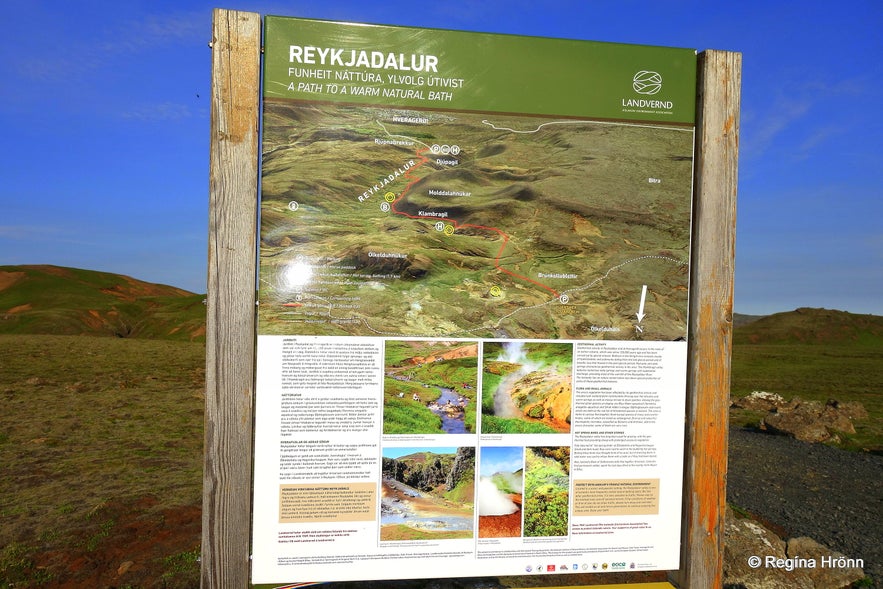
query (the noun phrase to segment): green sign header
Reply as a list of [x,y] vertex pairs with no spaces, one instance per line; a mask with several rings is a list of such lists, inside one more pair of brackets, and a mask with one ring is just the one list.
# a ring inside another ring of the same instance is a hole
[[694,124],[696,76],[696,50],[520,36],[347,23],[269,16],[265,18],[265,56],[264,97],[416,108],[459,110]]

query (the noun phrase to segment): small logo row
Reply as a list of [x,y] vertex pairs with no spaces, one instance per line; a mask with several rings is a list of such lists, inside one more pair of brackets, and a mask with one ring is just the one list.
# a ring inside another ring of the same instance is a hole
[[541,573],[556,572],[565,571],[569,572],[576,571],[589,571],[587,570],[599,571],[635,569],[637,565],[633,562],[629,563],[623,562],[614,562],[612,563],[605,562],[601,563],[573,563],[572,565],[566,564],[541,564],[536,566],[526,565],[525,570],[528,574],[534,572]]

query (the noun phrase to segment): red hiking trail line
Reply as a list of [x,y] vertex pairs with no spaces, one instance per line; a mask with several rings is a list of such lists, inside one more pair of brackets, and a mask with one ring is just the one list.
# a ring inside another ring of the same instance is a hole
[[[509,240],[509,236],[498,228],[465,223],[461,224],[457,221],[453,219],[448,219],[455,228],[464,227],[474,228],[491,232],[498,234],[504,240],[494,261],[497,269],[515,278],[531,283],[544,289],[551,293],[556,297],[560,296],[558,292],[550,287],[537,281],[503,268],[500,263],[500,259]],[[421,160],[404,173],[404,177],[410,180],[401,193],[390,205],[391,211],[398,215],[404,216],[413,219],[439,219],[436,217],[417,215],[413,215],[397,210],[395,205],[404,198],[414,184],[415,184],[421,179],[417,178],[413,179],[411,175],[413,171],[430,160],[423,154],[430,149],[428,147],[417,150],[416,154]]]

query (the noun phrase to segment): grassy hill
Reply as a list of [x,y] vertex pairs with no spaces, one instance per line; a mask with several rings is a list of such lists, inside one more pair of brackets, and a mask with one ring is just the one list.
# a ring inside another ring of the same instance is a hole
[[31,334],[86,335],[203,341],[205,336],[205,315],[204,296],[173,287],[149,283],[117,274],[47,265],[0,266],[0,334]]
[[746,325],[764,317],[763,315],[750,315],[746,314],[734,313],[733,316],[733,322],[734,328],[738,328],[744,325]]
[[[741,397],[757,389],[777,393],[788,399],[797,396],[809,400],[825,401],[829,399],[861,402],[869,412],[869,420],[855,422],[857,433],[846,442],[847,447],[880,450],[883,444],[883,317],[823,309],[802,308],[792,311],[766,316],[734,329],[731,388],[732,396]],[[736,412],[733,416],[735,423],[750,423],[759,416]]]
[[734,332],[734,345],[752,344],[810,344],[878,348],[883,344],[883,316],[854,314],[843,311],[814,308],[799,308],[794,311],[772,314],[741,325]]

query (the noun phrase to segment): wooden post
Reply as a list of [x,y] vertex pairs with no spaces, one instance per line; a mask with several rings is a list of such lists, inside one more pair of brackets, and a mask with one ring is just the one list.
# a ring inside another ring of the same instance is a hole
[[215,9],[213,18],[212,55],[212,98],[210,156],[210,225],[209,229],[206,346],[206,399],[201,563],[201,586],[206,589],[247,588],[249,581],[249,549],[250,535],[255,333],[255,263],[259,165],[258,142],[261,18],[259,14]]
[[688,336],[688,380],[681,568],[671,580],[682,589],[720,588],[723,584],[724,525],[728,436],[728,415],[732,330],[737,173],[741,72],[741,53],[708,50],[699,54],[693,221]]

